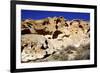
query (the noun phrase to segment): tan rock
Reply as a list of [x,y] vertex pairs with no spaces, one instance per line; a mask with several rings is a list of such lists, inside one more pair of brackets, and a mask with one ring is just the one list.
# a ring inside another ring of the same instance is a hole
[[[22,32],[23,30],[26,31],[27,29],[27,33],[22,34],[21,41],[21,46],[23,47],[22,54],[22,61],[26,62],[27,61],[33,60],[37,60],[37,59],[41,61],[42,58],[42,60],[46,57],[44,56],[50,55],[50,58],[47,60],[50,60],[52,56],[55,56],[54,51],[56,54],[56,58],[59,57],[61,58],[59,59],[67,60],[84,59],[86,59],[89,54],[89,49],[85,49],[80,46],[84,46],[88,45],[89,48],[91,47],[87,44],[90,44],[90,25],[89,21],[78,20],[76,19],[69,21],[67,20],[63,17],[49,17],[44,19],[38,20],[26,20],[21,23],[22,25]],[[68,50],[62,51],[63,50],[69,48],[67,47],[71,46],[75,48],[69,50],[71,51],[70,54]],[[65,54],[66,58],[64,59],[62,55],[60,54],[63,52],[64,52],[63,56]]]

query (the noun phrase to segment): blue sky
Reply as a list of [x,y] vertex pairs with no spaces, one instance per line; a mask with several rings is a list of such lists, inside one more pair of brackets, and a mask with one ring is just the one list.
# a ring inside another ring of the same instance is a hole
[[45,11],[31,10],[21,10],[21,19],[23,20],[27,19],[31,19],[36,20],[45,18],[49,17],[53,17],[56,16],[57,17],[62,16],[66,19],[70,20],[75,19],[80,19],[88,21],[90,21],[90,13],[86,13],[74,12],[65,12],[51,11]]

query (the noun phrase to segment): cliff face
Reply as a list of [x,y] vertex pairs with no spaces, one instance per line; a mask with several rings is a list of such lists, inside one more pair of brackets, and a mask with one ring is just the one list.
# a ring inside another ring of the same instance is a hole
[[89,59],[90,57],[90,25],[88,21],[79,20],[79,19],[70,20],[70,21],[65,19],[64,17],[52,17],[54,18],[49,17],[44,19],[38,20],[34,20],[28,19],[24,21],[22,21],[21,26],[21,36],[22,34],[21,41],[21,54],[22,62],[36,62],[53,61],[57,61],[78,60],[82,60]]

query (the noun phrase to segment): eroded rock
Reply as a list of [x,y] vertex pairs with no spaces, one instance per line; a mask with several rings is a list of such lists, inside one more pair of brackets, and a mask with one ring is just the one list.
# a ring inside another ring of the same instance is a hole
[[21,33],[22,31],[21,44],[21,48],[22,52],[21,59],[22,57],[22,62],[30,62],[28,61],[35,62],[52,61],[57,60],[55,61],[62,60],[82,60],[89,59],[90,53],[90,26],[89,22],[81,20],[76,19],[69,21],[68,21],[63,17],[52,17],[54,18],[49,17],[44,19],[38,20],[28,20],[22,21],[22,26]]

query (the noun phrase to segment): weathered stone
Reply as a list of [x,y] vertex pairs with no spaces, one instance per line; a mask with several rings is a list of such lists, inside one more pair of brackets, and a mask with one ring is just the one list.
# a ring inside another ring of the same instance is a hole
[[21,58],[22,58],[22,62],[40,62],[44,61],[65,60],[78,60],[89,59],[90,53],[90,30],[90,26],[89,22],[81,20],[76,19],[69,21],[68,21],[63,17],[52,17],[54,18],[49,17],[44,19],[38,20],[31,20],[31,19],[23,21],[22,22],[21,33],[22,31],[21,44],[21,49],[22,53]]

